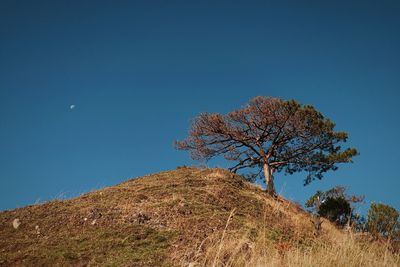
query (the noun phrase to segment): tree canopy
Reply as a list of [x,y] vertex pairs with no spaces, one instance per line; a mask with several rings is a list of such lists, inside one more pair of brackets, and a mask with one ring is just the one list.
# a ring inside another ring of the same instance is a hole
[[308,184],[315,179],[321,179],[324,173],[330,170],[337,170],[337,163],[347,163],[352,161],[352,157],[357,154],[357,150],[353,148],[342,149],[340,144],[347,141],[348,133],[334,130],[335,124],[310,105],[302,105],[294,100],[285,101],[279,98],[260,96],[250,100],[248,104],[241,108],[224,115],[217,113],[202,113],[193,120],[189,133],[189,137],[185,140],[176,142],[176,148],[189,151],[192,159],[205,160],[221,155],[227,160],[236,162],[230,169],[233,173],[246,168],[257,170],[251,173],[255,176],[263,174],[267,184],[267,190],[272,195],[276,195],[272,176],[276,172],[284,172],[290,174],[303,171],[307,173],[303,183]]

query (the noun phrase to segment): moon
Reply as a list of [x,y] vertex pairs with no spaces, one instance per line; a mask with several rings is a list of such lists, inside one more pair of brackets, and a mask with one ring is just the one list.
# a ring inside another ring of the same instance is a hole
[[72,104],[71,106],[70,104],[70,108],[72,111],[75,107],[76,106]]

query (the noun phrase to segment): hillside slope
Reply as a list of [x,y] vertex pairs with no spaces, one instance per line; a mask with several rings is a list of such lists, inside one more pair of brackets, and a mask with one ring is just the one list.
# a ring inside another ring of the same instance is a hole
[[[219,266],[223,265],[298,266],[314,266],[312,262],[295,262],[295,258],[287,256],[293,253],[320,253],[310,248],[332,247],[339,242],[344,242],[349,239],[346,234],[338,230],[328,222],[324,222],[322,235],[315,238],[310,216],[296,205],[283,199],[271,199],[262,190],[225,170],[186,168],[163,172],[131,180],[115,186],[85,194],[77,198],[63,201],[54,201],[43,204],[30,206],[0,213],[0,265],[5,266],[178,266]],[[396,256],[385,256],[386,250],[377,250],[372,259],[366,259],[365,263],[385,260],[387,266],[395,266],[400,262]],[[17,229],[12,226],[17,218],[21,223]],[[305,255],[297,255],[298,260],[303,259]]]

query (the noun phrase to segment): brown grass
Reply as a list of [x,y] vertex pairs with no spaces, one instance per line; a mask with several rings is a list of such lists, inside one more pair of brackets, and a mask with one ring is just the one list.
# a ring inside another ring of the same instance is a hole
[[265,228],[260,228],[257,233],[258,237],[254,240],[247,234],[239,235],[235,232],[232,232],[223,239],[223,243],[211,242],[202,256],[192,258],[192,266],[225,266],[229,267],[240,266],[255,266],[278,267],[282,266],[289,267],[318,267],[320,266],[329,267],[346,266],[353,267],[400,266],[400,255],[392,252],[389,244],[385,243],[372,242],[358,237],[357,234],[346,233],[342,233],[333,239],[314,239],[307,243],[303,243],[293,242],[293,239],[271,239],[270,231]]

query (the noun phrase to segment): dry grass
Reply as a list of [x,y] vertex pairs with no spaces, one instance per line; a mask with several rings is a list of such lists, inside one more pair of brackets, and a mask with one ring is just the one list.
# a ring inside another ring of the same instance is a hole
[[[204,257],[200,257],[192,260],[192,266],[212,266],[228,266],[261,266],[276,267],[280,266],[295,267],[313,267],[322,266],[326,267],[349,266],[363,266],[367,267],[386,266],[400,266],[400,254],[393,254],[387,246],[374,243],[361,241],[349,238],[337,242],[329,243],[316,241],[308,245],[295,245],[290,242],[280,242],[276,243],[265,238],[261,238],[255,241],[250,240],[244,236],[235,236],[234,234],[229,237],[225,237],[223,245],[219,244],[217,243],[208,247]],[[219,250],[219,256],[214,255]],[[219,260],[215,264],[215,258]],[[215,247],[218,244],[218,249]]]
[[[221,240],[218,240],[219,232],[213,237],[208,237],[208,246],[202,255],[198,254],[192,258],[191,266],[195,266],[258,267],[317,267],[321,266],[328,267],[335,267],[340,266],[353,267],[400,266],[400,254],[393,252],[389,243],[373,241],[362,234],[357,234],[338,230],[335,226],[324,219],[323,235],[318,238],[299,239],[299,233],[286,232],[276,233],[267,225],[266,214],[278,216],[281,212],[285,212],[295,218],[295,231],[307,231],[304,227],[307,222],[302,213],[290,213],[288,202],[273,201],[271,208],[264,208],[264,225],[257,224],[253,226],[252,231],[238,235],[238,231],[232,231],[226,235],[226,226],[223,232]],[[280,229],[289,229],[284,225],[289,222],[283,219],[276,227]],[[226,225],[230,223],[232,218],[232,214],[228,217]],[[270,200],[265,199],[267,204]]]
[[[329,223],[324,221],[322,234],[316,240],[310,216],[295,204],[282,198],[274,199],[267,196],[261,189],[222,169],[202,169],[185,167],[173,171],[163,172],[131,180],[116,186],[92,192],[70,200],[56,201],[9,211],[0,212],[0,266],[203,266],[385,266],[399,266],[399,257],[389,252],[385,246],[374,243],[355,241]],[[21,221],[21,226],[17,229],[12,228],[12,221],[17,218]]]

